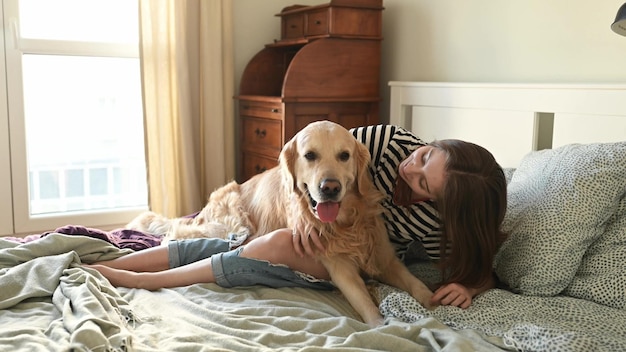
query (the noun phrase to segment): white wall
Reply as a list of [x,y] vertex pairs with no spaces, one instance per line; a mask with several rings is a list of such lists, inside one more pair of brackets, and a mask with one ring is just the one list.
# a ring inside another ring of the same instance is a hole
[[[533,0],[513,1],[491,0],[384,0],[383,25],[383,52],[381,77],[383,98],[381,112],[386,121],[388,109],[389,89],[386,84],[389,80],[488,82],[621,83],[626,82],[626,39],[609,30],[618,9],[625,0]],[[235,79],[237,88],[241,74],[248,60],[266,44],[280,36],[280,18],[273,16],[284,7],[294,4],[313,5],[325,3],[325,1],[247,0],[234,0]]]

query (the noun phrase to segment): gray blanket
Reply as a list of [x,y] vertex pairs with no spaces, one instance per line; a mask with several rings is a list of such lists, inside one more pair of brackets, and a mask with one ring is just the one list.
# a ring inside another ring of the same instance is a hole
[[111,259],[129,253],[101,240],[87,237],[52,234],[38,240],[22,244],[0,239],[0,351],[311,351],[430,351],[439,350],[462,351],[499,351],[503,346],[501,338],[491,338],[478,331],[452,329],[431,316],[411,322],[389,317],[386,325],[372,330],[362,321],[340,293],[295,288],[275,289],[260,287],[225,289],[213,284],[199,284],[173,289],[164,289],[152,292],[138,289],[114,288],[99,273],[80,267],[81,263]]
[[108,285],[103,285],[102,281],[79,266],[81,260],[90,261],[112,259],[129,252],[120,250],[97,239],[59,235],[54,235],[21,245],[8,241],[0,241],[0,310],[1,323],[0,346],[4,350],[20,350],[20,346],[31,351],[49,351],[54,350],[101,351],[125,350],[130,341],[131,334],[127,328],[127,322],[132,319],[132,315],[128,310],[128,305],[114,288]]

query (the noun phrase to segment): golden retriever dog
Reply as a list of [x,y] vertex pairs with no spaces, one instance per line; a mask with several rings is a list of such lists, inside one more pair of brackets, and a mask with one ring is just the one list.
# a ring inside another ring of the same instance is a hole
[[289,228],[307,233],[313,228],[317,230],[326,249],[325,253],[319,253],[317,258],[329,272],[331,280],[370,327],[382,324],[383,320],[379,310],[369,294],[363,276],[372,278],[408,292],[424,306],[430,308],[431,291],[419,279],[412,275],[395,254],[383,223],[381,200],[384,196],[375,188],[368,170],[371,157],[367,148],[359,142],[343,126],[327,121],[318,121],[308,125],[296,134],[282,149],[278,166],[255,176],[241,184],[232,182],[214,191],[202,211],[193,219],[169,219],[150,212],[139,216],[128,227],[157,234],[164,234],[171,239],[199,237],[226,237],[228,233],[236,233],[251,239],[281,228]]

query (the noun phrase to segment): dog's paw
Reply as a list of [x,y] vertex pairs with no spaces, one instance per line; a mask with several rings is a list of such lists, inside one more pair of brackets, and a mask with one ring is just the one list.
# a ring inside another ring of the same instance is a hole
[[433,296],[429,296],[428,299],[423,302],[419,302],[428,310],[433,310],[439,306],[439,304],[437,303],[432,303],[431,298]]
[[419,287],[413,288],[411,292],[411,296],[419,302],[422,306],[428,310],[432,310],[436,308],[438,304],[432,302],[433,292],[425,286],[423,287]]

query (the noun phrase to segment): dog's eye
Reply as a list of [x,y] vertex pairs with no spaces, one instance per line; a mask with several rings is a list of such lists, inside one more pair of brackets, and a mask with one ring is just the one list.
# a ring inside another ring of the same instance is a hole
[[344,151],[339,154],[339,159],[344,162],[349,160],[350,159],[350,155],[349,152]]
[[304,156],[308,161],[314,161],[317,157],[316,153],[309,151],[311,152],[307,152]]

